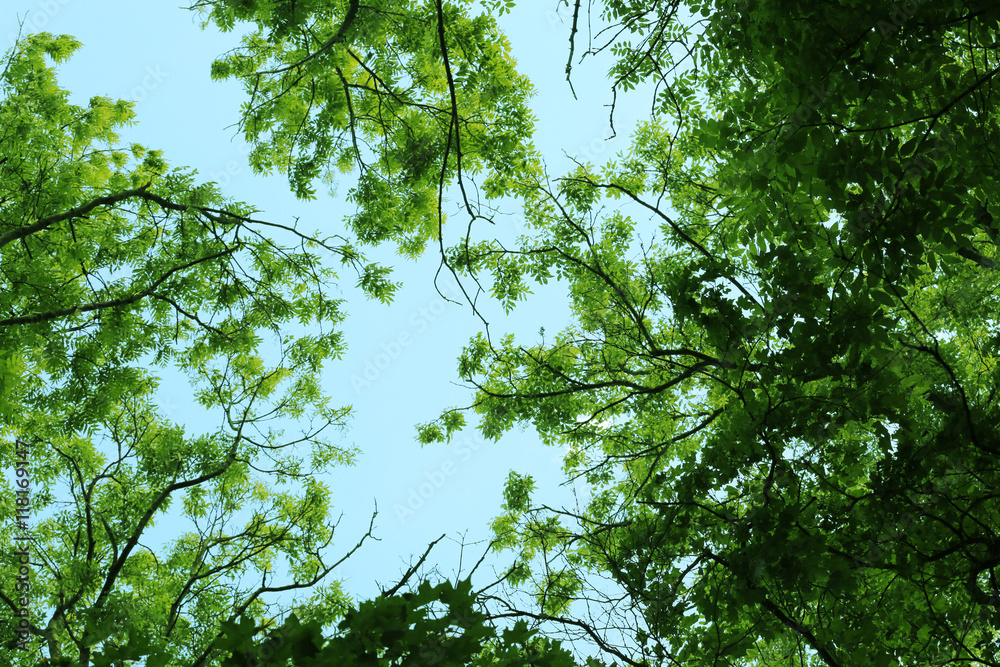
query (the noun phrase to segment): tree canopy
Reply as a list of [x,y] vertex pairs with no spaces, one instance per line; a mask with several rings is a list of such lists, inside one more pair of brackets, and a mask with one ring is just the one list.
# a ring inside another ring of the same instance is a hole
[[[146,664],[241,664],[253,640],[272,646],[264,664],[573,664],[555,639],[584,637],[617,665],[1000,665],[998,321],[998,114],[993,103],[1000,10],[994,3],[732,1],[566,3],[570,81],[607,72],[613,104],[649,104],[650,117],[632,130],[630,148],[603,164],[580,163],[563,176],[546,174],[531,142],[530,83],[519,74],[500,26],[510,3],[202,0],[194,5],[209,26],[252,25],[240,48],[212,64],[213,76],[243,81],[247,98],[240,121],[256,169],[283,171],[300,198],[342,170],[358,178],[348,196],[357,209],[338,240],[266,222],[145,148],[114,148],[113,128],[128,118],[128,106],[98,98],[85,110],[67,104],[42,56],[68,56],[73,41],[44,35],[26,39],[7,59],[0,119],[1,415],[8,435],[31,440],[38,486],[66,483],[62,524],[81,526],[74,535],[45,524],[38,531],[50,566],[37,586],[55,612],[32,628],[54,658],[69,651],[85,664],[96,645],[109,660],[127,661],[133,636],[151,651]],[[516,564],[490,586],[428,582],[354,606],[331,584],[279,623],[264,601],[268,586],[246,588],[236,573],[265,574],[279,553],[304,587],[333,570],[318,554],[331,538],[328,492],[309,475],[352,454],[317,437],[347,413],[330,407],[315,373],[343,344],[334,330],[342,305],[328,295],[331,275],[308,249],[323,244],[352,265],[371,297],[389,299],[388,267],[366,263],[357,247],[387,242],[412,257],[436,241],[441,262],[475,290],[484,284],[508,311],[531,297],[532,286],[564,286],[574,321],[561,331],[529,340],[482,331],[461,352],[456,370],[473,398],[416,430],[421,443],[449,440],[472,418],[487,439],[529,425],[544,444],[564,446],[567,479],[587,479],[591,492],[576,509],[534,503],[535,479],[513,469],[493,526],[495,550],[512,552]],[[188,436],[151,406],[149,361],[181,367],[225,420],[217,433]],[[139,544],[142,532],[175,494],[198,529],[157,556]],[[514,244],[501,242],[482,221],[513,203],[530,229]],[[261,456],[302,485],[285,493],[259,483]],[[446,241],[444,209],[451,198],[468,218]],[[282,439],[285,418],[320,422],[300,438]],[[240,532],[215,530],[249,505],[257,506]],[[128,628],[94,632],[113,613],[129,614]],[[278,356],[264,354],[262,335],[272,334]],[[298,459],[305,443],[315,443],[310,467]],[[432,656],[420,649],[443,637],[447,645]],[[34,501],[44,507],[58,498],[40,489]],[[16,607],[4,588],[4,615]],[[517,620],[507,633],[489,624]]]
[[[42,34],[25,37],[6,57],[0,83],[0,380],[1,460],[8,471],[25,458],[31,483],[31,515],[46,518],[31,525],[30,635],[34,651],[7,651],[11,664],[35,664],[42,645],[50,657],[90,661],[141,655],[132,649],[140,644],[162,664],[202,664],[223,620],[240,615],[259,620],[276,610],[271,570],[286,568],[296,587],[313,589],[316,609],[340,609],[346,601],[336,585],[318,586],[334,567],[319,552],[332,538],[329,491],[310,474],[333,464],[348,464],[355,453],[326,439],[343,422],[346,410],[330,406],[316,371],[344,347],[334,326],[341,317],[340,302],[329,294],[333,276],[310,247],[338,248],[332,235],[312,236],[281,225],[255,220],[250,206],[225,200],[212,184],[198,183],[193,173],[169,168],[158,150],[117,145],[116,130],[133,117],[129,103],[94,97],[86,109],[68,103],[45,57],[59,63],[79,45],[70,38]],[[200,405],[218,415],[216,430],[194,434],[162,413],[153,398],[162,372],[170,369],[189,378]],[[153,525],[169,512],[185,519],[188,530],[156,550],[149,545]],[[0,583],[0,617],[13,629],[21,595],[12,576]],[[5,475],[2,500],[5,516],[14,517],[14,488]],[[11,519],[0,526],[4,544],[13,546],[20,529]],[[3,567],[16,573],[19,557],[5,548]]]
[[524,173],[533,171],[536,158],[529,142],[533,119],[526,106],[532,85],[515,70],[509,46],[491,13],[470,11],[467,2],[422,1],[390,2],[245,2],[233,0],[201,0],[193,5],[212,24],[224,30],[253,26],[240,48],[211,64],[213,77],[240,79],[248,95],[239,125],[254,148],[250,161],[256,170],[284,172],[298,197],[314,197],[316,180],[333,181],[337,171],[355,171],[357,182],[346,197],[358,207],[346,225],[364,244],[394,240],[405,254],[417,256],[429,241],[440,237],[442,190],[454,182],[460,187],[466,208],[478,210],[478,190],[467,179],[474,174],[483,174],[482,195],[492,198],[509,193]]
[[[556,620],[588,593],[588,571],[612,576],[642,624],[625,625],[631,664],[887,665],[998,664],[998,475],[997,265],[996,114],[992,94],[997,71],[997,7],[981,3],[690,3],[690,25],[678,5],[645,7],[607,1],[600,9],[617,37],[610,45],[614,85],[625,88],[653,78],[660,85],[649,121],[636,128],[631,149],[604,165],[583,164],[553,184],[539,180],[524,209],[534,229],[513,249],[488,240],[456,252],[470,268],[514,280],[565,282],[577,321],[554,337],[528,342],[479,336],[462,353],[458,372],[476,389],[474,405],[484,436],[495,437],[518,424],[531,424],[545,442],[567,446],[566,474],[585,477],[595,488],[586,506],[575,511],[531,505],[532,479],[513,474],[496,537],[534,567],[538,607]],[[422,433],[429,440],[451,429],[432,423]]]

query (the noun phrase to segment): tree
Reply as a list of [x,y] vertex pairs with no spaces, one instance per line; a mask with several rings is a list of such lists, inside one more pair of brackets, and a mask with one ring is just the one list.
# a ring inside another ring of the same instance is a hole
[[[316,253],[324,248],[366,275],[364,258],[333,236],[310,235],[285,225],[256,220],[249,206],[224,199],[213,184],[198,184],[193,173],[169,169],[159,151],[117,145],[115,130],[133,118],[129,103],[94,97],[86,109],[69,104],[45,58],[61,62],[79,46],[71,37],[42,34],[23,38],[5,58],[0,85],[0,297],[0,462],[9,471],[22,459],[30,480],[30,526],[0,526],[3,544],[14,545],[16,536],[30,535],[31,590],[26,595],[9,576],[0,583],[0,619],[15,629],[22,595],[30,601],[28,652],[8,651],[12,664],[35,664],[43,648],[50,658],[97,665],[119,664],[147,655],[145,665],[205,665],[224,621],[239,616],[259,623],[283,611],[273,598],[282,591],[309,591],[314,614],[346,609],[347,597],[327,578],[335,565],[324,552],[333,538],[329,492],[312,474],[331,465],[350,463],[354,452],[327,441],[327,434],[342,425],[348,410],[331,406],[318,383],[318,370],[344,348],[335,326],[342,316],[340,302],[329,296],[334,275]],[[155,394],[162,372],[188,377],[200,404],[220,417],[214,432],[190,432],[158,410]],[[168,516],[189,526],[161,550],[148,546],[152,525]],[[1,495],[5,516],[14,516],[14,489],[6,478]],[[2,555],[5,571],[17,573],[20,557],[8,549]],[[371,295],[386,298],[392,285],[369,285]]]
[[317,179],[332,183],[337,171],[357,170],[357,181],[347,196],[358,208],[346,224],[362,243],[396,242],[406,255],[417,256],[429,241],[440,238],[444,187],[457,184],[464,207],[475,216],[486,216],[469,176],[483,173],[482,194],[496,198],[513,190],[524,174],[533,172],[537,158],[528,142],[533,122],[526,105],[532,86],[515,71],[508,44],[489,11],[473,15],[463,5],[442,0],[361,3],[356,0],[329,0],[306,3],[200,0],[191,6],[224,31],[246,22],[255,26],[240,48],[212,64],[213,77],[241,79],[248,97],[239,126],[253,149],[250,162],[257,170],[285,172],[297,197],[313,198]]
[[[225,624],[219,650],[229,653],[222,667],[240,667],[259,664],[265,667],[282,667],[290,663],[298,667],[329,665],[380,665],[391,667],[438,665],[442,667],[519,667],[525,665],[540,667],[576,667],[571,654],[554,641],[541,637],[522,620],[498,633],[487,614],[476,608],[482,591],[472,591],[471,575],[452,584],[448,579],[433,585],[424,577],[414,591],[399,593],[426,559],[430,551],[443,536],[433,542],[418,561],[402,577],[398,583],[375,598],[348,609],[330,636],[324,636],[322,622],[303,623],[293,614],[286,617],[283,623],[258,639],[259,629],[245,619]],[[586,667],[604,667],[599,661],[587,659]]]
[[[241,123],[259,170],[284,170],[302,198],[336,168],[358,168],[351,228],[363,244],[391,240],[413,256],[435,239],[450,269],[487,282],[508,309],[527,296],[530,283],[560,280],[577,320],[557,337],[527,343],[478,335],[458,359],[485,436],[494,439],[517,424],[532,424],[545,443],[567,446],[566,474],[586,477],[595,492],[576,510],[532,505],[533,479],[512,473],[495,529],[498,546],[519,554],[505,581],[536,593],[529,609],[506,593],[476,592],[496,608],[489,616],[552,623],[584,634],[626,665],[998,664],[997,352],[997,113],[992,106],[1000,9],[979,0],[950,4],[744,2],[632,3],[616,0],[592,5],[599,32],[584,54],[607,57],[615,96],[651,82],[657,87],[650,120],[636,128],[631,150],[602,166],[584,164],[553,183],[542,174],[529,142],[528,83],[517,76],[494,18],[508,3],[486,2],[484,13],[447,3],[204,1],[195,4],[220,28],[255,23],[242,49],[216,62],[215,75],[243,79],[250,97]],[[326,492],[294,457],[275,454],[277,468],[303,480],[299,496],[254,486],[253,465],[283,443],[277,434],[252,435],[272,417],[318,414],[324,427],[344,417],[327,406],[313,375],[340,343],[335,333],[308,328],[336,320],[338,304],[324,296],[322,267],[306,249],[292,250],[261,234],[250,210],[164,166],[158,154],[91,149],[128,115],[125,107],[97,99],[87,111],[64,103],[42,56],[65,57],[72,43],[45,36],[32,39],[6,65],[0,167],[4,296],[2,415],[37,454],[40,486],[67,479],[68,504],[62,519],[82,526],[68,537],[43,524],[50,618],[31,627],[57,653],[122,663],[148,650],[148,661],[208,664],[277,626],[296,642],[272,660],[418,663],[412,650],[435,635],[457,640],[442,655],[457,663],[500,664],[526,659],[524,625],[515,626],[515,656],[501,656],[480,615],[464,626],[451,607],[432,620],[425,606],[450,600],[468,610],[469,586],[418,586],[415,598],[387,596],[353,608],[333,586],[280,623],[264,602],[271,561],[283,553],[300,586],[325,573]],[[227,416],[218,433],[190,437],[155,413],[149,361],[176,364],[200,384],[202,402]],[[141,533],[176,491],[185,493],[184,513],[209,524],[165,559],[141,558]],[[532,231],[513,247],[477,237],[472,226],[508,196],[519,196]],[[326,245],[358,268],[362,286],[383,299],[391,288],[386,268],[364,263],[354,248],[285,229],[292,241]],[[455,245],[444,246],[444,190],[451,185],[471,221]],[[599,598],[602,574],[624,592],[601,600],[618,627],[581,617],[574,602]],[[417,431],[423,443],[448,438],[466,422],[457,408]],[[235,536],[223,526],[234,508],[256,497],[261,508]],[[583,7],[574,1],[570,31],[570,78]],[[279,361],[266,361],[259,334],[275,331]],[[320,446],[319,464],[349,460],[349,452]],[[106,622],[112,608],[132,614],[128,632]],[[263,578],[260,587],[241,588],[240,567]],[[54,507],[57,497],[41,492],[35,507]],[[319,625],[341,614],[338,635]],[[136,591],[158,604],[129,606]],[[469,177],[482,176],[481,202]],[[308,332],[289,339],[289,322]]]
[[[545,443],[567,446],[566,475],[586,478],[595,489],[585,508],[573,510],[531,506],[532,479],[513,474],[495,531],[501,545],[520,553],[527,582],[533,565],[537,610],[519,608],[506,597],[495,601],[519,614],[579,627],[571,602],[598,594],[587,573],[607,573],[622,589],[621,618],[634,611],[642,622],[619,625],[631,638],[628,663],[706,665],[998,664],[1000,535],[998,531],[998,311],[996,150],[1000,148],[994,92],[1000,10],[989,3],[706,3],[637,5],[610,0],[596,7],[608,29],[586,52],[614,54],[609,69],[617,92],[653,80],[659,87],[651,120],[636,129],[630,150],[601,167],[585,164],[551,184],[539,178],[523,207],[533,232],[512,249],[486,239],[450,250],[452,264],[510,286],[558,279],[566,285],[576,322],[558,335],[532,343],[478,336],[459,358],[459,375],[473,387],[482,433],[494,439],[517,424],[531,424]],[[419,430],[423,441],[445,439],[465,421],[457,408]]]

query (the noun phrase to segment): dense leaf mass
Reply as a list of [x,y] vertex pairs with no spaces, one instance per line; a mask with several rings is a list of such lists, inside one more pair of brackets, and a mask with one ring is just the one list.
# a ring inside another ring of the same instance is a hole
[[[238,615],[260,620],[274,605],[272,567],[286,567],[295,588],[311,588],[331,571],[319,551],[332,538],[328,490],[311,476],[316,470],[352,460],[353,451],[326,442],[324,432],[343,424],[347,410],[331,407],[318,382],[318,370],[343,349],[340,333],[330,328],[341,320],[340,301],[330,296],[334,276],[316,253],[323,247],[337,253],[336,240],[253,219],[250,207],[223,199],[213,184],[199,184],[192,173],[168,168],[159,151],[117,145],[116,129],[132,120],[131,104],[95,97],[85,109],[68,103],[46,58],[59,63],[79,45],[71,38],[40,34],[23,39],[6,57],[0,83],[0,325],[0,461],[5,471],[23,467],[30,477],[31,565],[27,650],[5,651],[5,664],[35,665],[42,646],[50,657],[104,666],[148,655],[146,665],[203,664],[224,619]],[[188,379],[199,404],[217,416],[215,430],[193,433],[166,411],[157,389],[163,375]],[[14,519],[15,488],[6,474],[2,483],[0,539],[8,546],[25,533]],[[0,619],[13,630],[27,590],[6,575],[0,585]],[[159,534],[163,547],[151,549],[152,526],[169,515],[188,529],[177,535]],[[345,596],[334,586],[314,589],[317,608],[341,609]],[[19,556],[5,547],[1,564],[10,574],[18,572]],[[363,272],[363,261],[352,255],[344,258]]]
[[538,605],[557,616],[587,594],[588,571],[611,575],[643,627],[621,623],[639,663],[698,665],[926,665],[962,663],[997,665],[1000,554],[998,487],[998,231],[996,74],[999,9],[992,3],[891,3],[721,2],[647,6],[609,1],[603,17],[620,36],[609,48],[613,84],[627,88],[652,79],[661,85],[651,118],[636,129],[631,149],[602,167],[584,165],[550,185],[539,181],[524,210],[535,231],[514,249],[483,240],[468,266],[516,282],[560,278],[567,287],[576,323],[537,344],[477,337],[460,357],[460,374],[474,385],[483,434],[494,438],[519,424],[531,423],[545,442],[567,447],[566,473],[590,481],[593,499],[579,512],[531,506],[523,479],[513,477],[504,514],[493,524],[500,542],[534,564]]

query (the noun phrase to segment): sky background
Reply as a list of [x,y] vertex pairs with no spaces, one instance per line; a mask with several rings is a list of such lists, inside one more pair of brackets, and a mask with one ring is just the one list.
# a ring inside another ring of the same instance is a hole
[[[436,418],[443,408],[471,403],[471,390],[456,384],[456,359],[462,347],[482,326],[469,307],[446,302],[432,286],[439,259],[433,248],[418,261],[409,261],[387,249],[365,253],[395,267],[393,279],[404,283],[390,306],[366,299],[353,287],[354,275],[342,272],[347,354],[326,368],[323,381],[335,405],[353,405],[353,413],[342,443],[362,450],[354,467],[334,469],[324,480],[333,489],[336,511],[344,513],[330,557],[335,560],[358,542],[377,502],[376,538],[334,572],[349,593],[363,599],[378,594],[377,584],[389,585],[440,535],[448,536],[429,557],[442,574],[454,576],[460,563],[457,541],[475,542],[489,537],[488,522],[500,512],[503,484],[510,470],[534,475],[538,488],[532,500],[556,506],[573,502],[569,487],[560,487],[562,450],[544,447],[532,430],[510,433],[497,443],[486,443],[470,426],[450,444],[422,447],[414,440],[415,425]],[[224,195],[257,206],[260,218],[289,225],[297,219],[301,230],[338,233],[351,210],[343,199],[350,184],[344,179],[334,198],[323,194],[310,203],[294,199],[283,175],[254,175],[247,163],[248,148],[234,127],[244,95],[240,83],[211,81],[208,71],[212,60],[238,44],[238,36],[201,28],[197,16],[170,1],[5,0],[0,16],[0,35],[4,52],[12,46],[22,19],[24,33],[44,31],[75,36],[84,46],[58,69],[58,82],[80,106],[96,95],[136,101],[137,124],[120,133],[124,145],[134,141],[162,151],[170,166],[196,168],[202,181],[217,181]],[[621,95],[615,121],[619,137],[608,141],[610,89],[603,65],[578,66],[574,71],[575,100],[565,80],[569,24],[559,20],[556,0],[521,3],[502,20],[520,69],[538,89],[532,105],[537,121],[535,141],[554,176],[572,166],[567,155],[597,162],[622,149],[637,118],[649,115],[648,102],[630,109]],[[491,334],[516,333],[524,343],[533,343],[541,326],[551,334],[563,328],[570,317],[562,288],[554,283],[506,318],[498,308],[490,311]],[[161,408],[197,431],[214,417],[195,404],[185,383],[164,378]],[[499,223],[498,233],[511,236],[522,231],[516,216]],[[465,570],[482,555],[485,543],[466,551]],[[160,524],[163,539],[173,537],[171,524]],[[444,279],[438,284],[446,295],[455,285]]]

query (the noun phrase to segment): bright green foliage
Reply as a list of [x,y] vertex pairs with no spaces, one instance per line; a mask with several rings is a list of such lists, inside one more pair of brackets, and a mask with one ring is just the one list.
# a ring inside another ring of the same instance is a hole
[[[601,169],[580,169],[549,186],[542,181],[526,199],[525,215],[535,230],[513,251],[488,241],[453,252],[470,270],[489,271],[507,286],[559,278],[566,284],[576,320],[572,327],[540,344],[474,339],[459,360],[460,373],[477,388],[475,407],[487,438],[530,422],[545,442],[568,447],[566,474],[581,475],[594,487],[590,505],[566,519],[542,508],[523,507],[524,479],[513,475],[496,528],[498,542],[538,563],[536,590],[578,599],[577,583],[594,571],[612,576],[646,626],[637,629],[623,613],[622,629],[634,638],[633,655],[655,665],[877,665],[1000,664],[1000,508],[998,497],[1000,442],[1000,323],[1000,206],[995,157],[1000,151],[996,90],[1000,9],[995,3],[693,2],[684,8],[703,22],[684,28],[680,7],[608,0],[604,16],[625,31],[613,51],[612,77],[623,88],[663,75],[655,116],[636,129],[631,150]],[[678,81],[671,78],[671,38],[686,41],[696,65]]]
[[421,0],[360,2],[356,0],[319,0],[292,3],[273,0],[202,0],[193,6],[206,12],[207,20],[225,30],[249,21],[254,27],[239,50],[213,63],[213,77],[241,79],[248,93],[240,127],[254,147],[250,161],[258,171],[278,170],[287,174],[297,196],[311,199],[317,178],[332,183],[336,171],[357,170],[357,180],[347,197],[359,207],[347,224],[363,243],[394,240],[405,254],[416,256],[429,240],[439,238],[442,188],[458,183],[465,206],[472,212],[478,210],[477,193],[468,179],[471,174],[483,173],[482,191],[491,197],[509,192],[531,167],[535,158],[527,141],[533,123],[525,102],[532,88],[515,70],[508,44],[489,14],[470,14],[467,1]]
[[[21,41],[2,64],[0,112],[0,468],[13,471],[19,449],[26,449],[31,483],[31,651],[5,650],[5,664],[37,665],[40,652],[97,666],[149,653],[148,665],[202,664],[223,620],[240,612],[253,620],[268,617],[275,574],[308,590],[330,572],[319,551],[330,540],[329,493],[310,473],[351,460],[354,453],[326,442],[320,434],[342,424],[347,410],[331,407],[317,382],[319,368],[343,350],[340,334],[330,328],[342,318],[339,301],[329,297],[334,277],[315,252],[332,241],[252,219],[249,207],[223,199],[212,184],[199,184],[191,173],[169,169],[158,151],[117,146],[116,129],[132,120],[131,104],[95,97],[86,109],[69,104],[47,60],[62,61],[78,46],[71,38],[40,34]],[[199,403],[217,417],[210,431],[191,434],[158,409],[155,392],[162,372],[188,378]],[[0,488],[0,543],[14,545],[14,493],[7,477]],[[0,621],[9,629],[18,603],[14,576],[0,580]],[[314,602],[319,608],[343,608],[345,597],[334,584],[316,591]],[[168,513],[188,526],[183,535],[152,531]],[[7,573],[17,572],[15,556],[5,547],[0,564]]]
[[[577,665],[569,652],[559,646],[559,642],[540,638],[522,619],[499,634],[488,622],[488,616],[473,607],[477,599],[467,578],[456,585],[446,581],[433,586],[427,581],[422,582],[415,593],[380,596],[347,610],[332,636],[324,637],[321,622],[302,623],[293,613],[281,625],[270,630],[264,638],[254,641],[260,630],[248,622],[226,622],[219,650],[230,655],[222,663],[222,667],[257,665],[264,667],[318,667],[330,665],[341,667],[416,667],[420,666],[451,667],[573,667]],[[589,661],[587,667],[601,667],[597,661]]]

